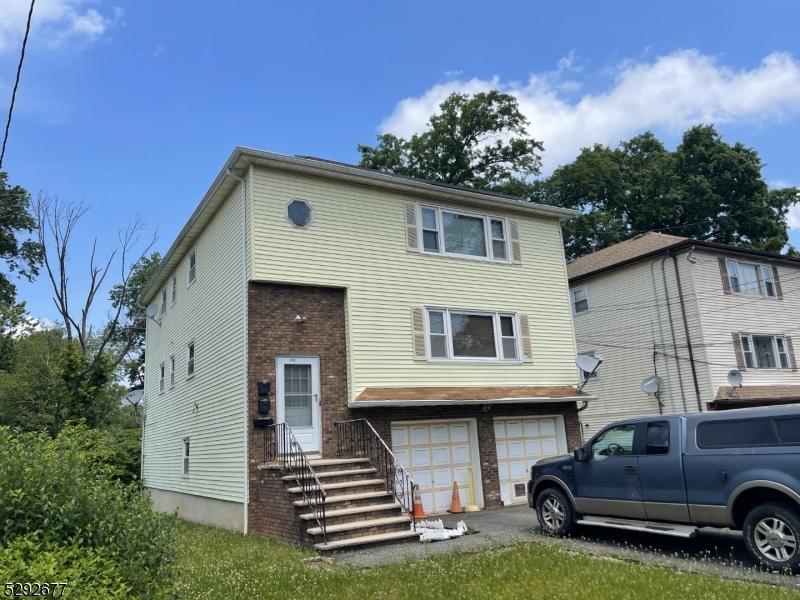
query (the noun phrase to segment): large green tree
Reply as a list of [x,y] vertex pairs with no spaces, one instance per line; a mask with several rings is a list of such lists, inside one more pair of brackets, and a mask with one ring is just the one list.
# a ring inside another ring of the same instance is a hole
[[786,216],[790,205],[798,200],[798,188],[769,189],[761,173],[763,165],[756,150],[739,143],[727,144],[712,125],[698,125],[685,132],[682,141],[675,151],[670,151],[650,132],[639,135],[613,149],[602,145],[583,149],[574,162],[556,169],[552,176],[536,184],[532,199],[582,211],[582,215],[566,223],[564,227],[565,251],[569,260],[611,245],[643,232],[652,231],[779,253],[788,241]]
[[379,135],[377,146],[358,145],[358,150],[361,154],[360,166],[443,183],[508,192],[525,186],[525,179],[539,173],[543,144],[529,137],[526,128],[528,121],[519,109],[517,101],[513,96],[495,91],[472,95],[453,93],[440,105],[438,113],[431,117],[426,131],[406,139],[390,134]]

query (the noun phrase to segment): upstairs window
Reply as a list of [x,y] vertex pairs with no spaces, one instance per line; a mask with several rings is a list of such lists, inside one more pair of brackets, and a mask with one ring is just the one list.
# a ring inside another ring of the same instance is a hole
[[170,360],[170,388],[173,388],[175,385],[175,357],[171,355]]
[[519,361],[519,337],[516,315],[490,312],[465,311],[444,309],[429,309],[427,313],[428,321],[428,329],[429,357],[436,359],[465,360],[483,359],[488,360]]
[[505,219],[477,213],[422,205],[420,224],[423,252],[457,256],[463,256],[503,262],[508,262],[508,243],[507,224]]
[[[581,382],[584,382],[588,380],[593,380],[598,379],[598,373],[596,369],[594,373],[592,373],[579,368],[580,374]],[[595,357],[595,350],[590,352],[582,352],[578,354],[583,355]]]
[[188,275],[188,282],[190,286],[195,280],[196,276],[196,251],[192,250],[189,256]]
[[570,291],[571,295],[572,307],[573,314],[576,315],[589,311],[588,294],[587,286],[584,285],[579,287],[575,288]]
[[164,363],[161,363],[159,369],[160,374],[159,377],[159,392],[164,392],[165,386],[165,367]]
[[187,378],[193,377],[195,373],[195,346],[194,342],[190,342],[187,347]]
[[172,279],[171,300],[172,304],[176,304],[175,303],[177,299],[177,276],[173,275]]
[[166,288],[164,288],[161,293],[161,313],[162,317],[166,312],[167,306],[167,292]]
[[746,295],[760,295],[768,297],[776,297],[776,287],[771,266],[765,265],[756,265],[733,260],[726,260],[726,267],[732,293]]
[[742,354],[746,368],[751,369],[790,369],[790,364],[785,336],[763,336],[751,334],[740,334]]
[[182,441],[183,450],[182,455],[182,476],[186,478],[189,474],[189,467],[190,445],[190,440],[187,438]]

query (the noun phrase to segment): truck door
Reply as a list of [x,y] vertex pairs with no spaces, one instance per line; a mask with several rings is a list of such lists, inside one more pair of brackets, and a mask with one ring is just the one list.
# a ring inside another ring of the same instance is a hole
[[640,481],[645,512],[649,520],[658,521],[690,523],[684,479],[680,436],[681,432],[679,419],[664,419],[650,421],[642,424],[644,431],[640,439],[643,447],[640,447],[638,460]]
[[637,429],[641,432],[634,422],[612,427],[602,432],[592,440],[588,454],[588,461],[574,462],[574,468],[577,486],[576,503],[579,512],[590,515],[615,516],[636,519],[646,519],[638,475],[637,450]]

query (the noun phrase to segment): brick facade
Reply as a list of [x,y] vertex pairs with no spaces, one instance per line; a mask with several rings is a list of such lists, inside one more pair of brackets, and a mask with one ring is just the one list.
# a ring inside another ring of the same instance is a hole
[[[315,355],[320,357],[320,371],[322,426],[322,454],[326,457],[336,457],[335,421],[366,417],[387,443],[391,443],[391,421],[401,421],[475,418],[477,425],[481,471],[485,507],[501,506],[493,421],[495,417],[563,415],[569,450],[582,444],[576,403],[493,405],[487,413],[478,405],[348,409],[347,404],[347,376],[344,290],[251,282],[248,292],[248,343],[249,435],[248,446],[249,468],[249,531],[294,543],[299,542],[295,510],[290,501],[285,501],[278,474],[259,469],[264,457],[264,431],[253,429],[252,418],[260,416],[275,417],[276,356],[281,355]],[[271,381],[273,392],[271,414],[258,415],[257,381]],[[295,315],[306,316],[306,321],[299,323],[295,321]]]

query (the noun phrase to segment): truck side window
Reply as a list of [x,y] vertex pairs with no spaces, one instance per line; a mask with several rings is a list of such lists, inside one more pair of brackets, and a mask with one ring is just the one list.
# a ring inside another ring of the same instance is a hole
[[774,422],[781,441],[782,445],[789,445],[800,444],[800,418],[784,418],[780,419],[775,419]]
[[646,435],[646,455],[665,455],[669,453],[669,437],[670,433],[669,426],[669,422],[656,422],[647,424]]
[[597,461],[601,461],[611,457],[628,456],[633,455],[633,443],[635,428],[635,424],[625,424],[607,430],[601,434],[592,444],[591,459]]

